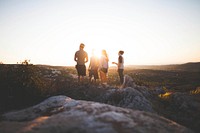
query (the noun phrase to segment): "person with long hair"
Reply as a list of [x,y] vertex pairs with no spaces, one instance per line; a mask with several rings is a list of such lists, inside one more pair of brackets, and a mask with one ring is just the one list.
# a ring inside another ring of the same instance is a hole
[[108,55],[106,51],[107,50],[102,50],[102,53],[99,64],[100,77],[102,85],[103,84],[107,84],[107,76],[109,65],[108,64],[109,60]]

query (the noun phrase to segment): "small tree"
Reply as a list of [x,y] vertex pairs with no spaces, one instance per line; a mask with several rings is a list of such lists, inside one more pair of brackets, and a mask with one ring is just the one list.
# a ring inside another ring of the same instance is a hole
[[22,62],[20,63],[23,65],[30,65],[31,63],[29,62],[31,61],[26,59]]

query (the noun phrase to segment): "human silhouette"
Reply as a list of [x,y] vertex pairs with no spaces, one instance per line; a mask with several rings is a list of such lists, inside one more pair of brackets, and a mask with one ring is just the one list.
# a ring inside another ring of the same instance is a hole
[[94,77],[94,81],[96,84],[97,79],[99,79],[98,73],[99,61],[98,57],[94,54],[94,49],[92,52],[92,57],[91,55],[90,60],[89,69],[88,67],[89,72],[90,82],[92,82],[92,77]]
[[107,50],[102,50],[102,54],[100,59],[99,66],[100,75],[101,83],[106,84],[107,84],[107,80],[108,66],[109,68],[108,62],[109,60],[108,55],[106,51]]
[[82,43],[81,43],[78,51],[76,51],[74,58],[74,59],[77,63],[76,68],[78,75],[78,82],[82,82],[84,78],[85,75],[86,77],[86,68],[85,63],[89,62],[88,61],[88,55],[86,51],[84,51],[84,49],[85,45]]
[[124,54],[124,51],[120,50],[118,53],[118,57],[119,55],[118,59],[118,63],[114,62],[112,62],[112,64],[116,64],[118,68],[118,72],[120,80],[120,83],[123,84],[124,78],[124,59],[122,55]]

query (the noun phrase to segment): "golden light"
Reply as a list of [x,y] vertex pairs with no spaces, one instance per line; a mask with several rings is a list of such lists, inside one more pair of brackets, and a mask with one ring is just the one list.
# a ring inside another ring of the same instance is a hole
[[39,117],[34,120],[24,128],[23,127],[22,132],[26,132],[30,131],[35,127],[39,126],[40,125],[44,122],[50,117],[47,116],[41,116],[43,117]]
[[94,55],[96,58],[100,58],[101,56],[101,50],[99,49],[93,49],[91,55]]
[[195,94],[193,95],[197,94],[200,94],[200,87],[198,87],[194,90],[190,91],[190,94]]
[[173,93],[171,92],[167,92],[164,94],[160,94],[159,97],[162,98],[167,98]]

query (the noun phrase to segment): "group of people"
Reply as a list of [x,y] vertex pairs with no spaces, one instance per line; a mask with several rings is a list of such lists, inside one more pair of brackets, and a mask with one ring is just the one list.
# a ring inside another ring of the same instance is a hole
[[[108,61],[109,63],[109,58],[107,53],[106,50],[102,50],[100,60],[99,58],[95,56],[94,51],[92,51],[92,55],[90,59],[89,68],[88,67],[90,80],[92,83],[92,78],[94,78],[94,79],[95,84],[98,78],[99,80],[99,74],[100,76],[100,80],[102,84],[107,84],[107,75],[109,66]],[[86,51],[84,51],[85,44],[81,43],[78,51],[76,51],[74,58],[74,60],[78,63],[76,64],[76,68],[78,75],[78,82],[82,82],[84,78],[85,75],[86,77],[86,68],[85,63],[89,62],[88,61],[88,55]],[[118,53],[119,57],[118,58],[118,62],[112,62],[112,64],[116,64],[118,67],[118,72],[120,80],[120,83],[123,84],[124,76],[124,59],[122,55],[124,54],[124,51],[120,50]]]

